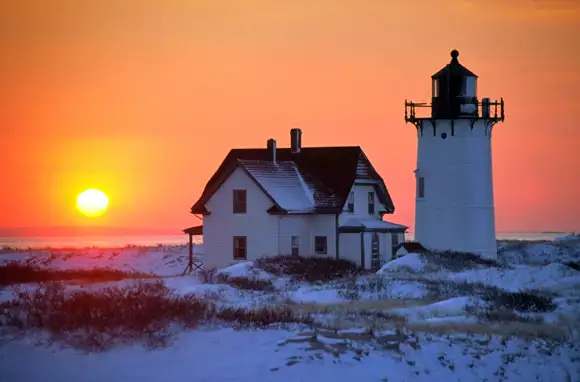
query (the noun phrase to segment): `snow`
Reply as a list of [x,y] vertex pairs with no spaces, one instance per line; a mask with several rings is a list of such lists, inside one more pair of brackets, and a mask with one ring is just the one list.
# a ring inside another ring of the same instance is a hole
[[290,300],[299,303],[312,303],[327,304],[339,302],[344,302],[344,299],[342,299],[337,295],[337,291],[334,289],[317,289],[306,286],[303,286],[289,295]]
[[230,277],[243,277],[252,279],[271,280],[274,276],[260,269],[255,266],[255,262],[251,261],[244,262],[238,263],[220,270],[215,274],[220,275],[226,275]]
[[580,274],[572,276],[547,281],[542,287],[543,290],[557,294],[563,296],[580,296]]
[[[0,253],[0,265],[14,260],[43,268],[73,269],[113,268],[128,271],[135,271],[145,273],[150,273],[161,276],[181,275],[187,264],[188,258],[188,251],[187,246],[162,246],[160,247],[138,247],[106,249],[96,248],[61,250],[49,250],[7,253]],[[204,249],[197,245],[193,247],[195,256],[201,257]]]
[[563,242],[580,240],[580,234],[574,234],[576,233],[568,235],[562,237],[558,237],[553,240],[555,242]]
[[363,227],[371,229],[378,229],[382,228],[389,229],[405,229],[409,227],[381,220],[373,219],[354,218],[350,218],[340,225],[342,227]]
[[433,326],[436,325],[467,325],[474,324],[478,323],[478,318],[474,316],[470,316],[470,317],[462,315],[454,316],[434,317],[428,318],[421,320],[425,323]]
[[275,163],[268,161],[240,160],[241,164],[245,167],[248,172],[264,189],[274,200],[280,207],[288,211],[298,212],[311,211],[315,208],[312,190],[307,187],[294,163],[289,161],[278,161]]
[[498,338],[444,337],[428,337],[424,335],[387,335],[387,342],[376,340],[359,341],[334,339],[318,335],[314,341],[308,336],[304,340],[284,341],[295,337],[296,333],[280,330],[240,331],[223,329],[204,331],[191,331],[184,333],[167,349],[150,351],[134,346],[114,349],[104,353],[85,354],[53,345],[42,347],[23,341],[7,343],[0,350],[0,380],[26,382],[49,380],[62,382],[149,381],[277,381],[328,381],[333,380],[396,381],[497,381],[500,375],[506,381],[576,381],[580,375],[580,368],[572,360],[579,355],[578,348],[569,347],[550,349],[541,341],[529,342],[514,339],[503,342]]
[[425,319],[440,318],[455,317],[464,315],[466,306],[474,302],[472,297],[458,297],[427,305],[396,309],[389,311],[392,313],[406,317],[409,323],[410,322],[424,321]]
[[523,265],[515,265],[512,269],[485,268],[473,269],[455,273],[440,274],[441,279],[470,282],[471,283],[482,283],[486,285],[495,286],[508,291],[519,291],[529,289],[543,289],[557,280],[561,280],[565,278],[578,276],[579,272],[567,266],[560,264],[555,263],[542,267]]
[[580,239],[576,236],[569,236],[552,241],[536,242],[514,241],[509,241],[498,244],[498,255],[501,260],[508,264],[546,265],[552,263],[580,262]]
[[[195,274],[182,276],[187,260],[187,246],[140,248],[32,251],[0,254],[0,265],[10,261],[19,261],[47,268],[71,269],[105,267],[151,273],[161,276],[161,280],[179,295],[190,294],[216,302],[218,307],[227,306],[250,308],[285,304],[306,310],[311,305],[322,311],[312,313],[318,324],[310,333],[297,328],[245,330],[214,326],[176,332],[173,341],[165,348],[149,350],[138,344],[96,353],[83,353],[58,343],[38,346],[38,335],[32,334],[13,340],[0,336],[0,381],[135,381],[143,382],[154,381],[318,381],[342,379],[404,381],[479,381],[580,381],[580,347],[574,341],[580,339],[580,272],[564,264],[579,257],[580,241],[573,237],[549,242],[526,243],[520,242],[501,243],[499,254],[503,267],[474,266],[460,271],[452,271],[428,256],[411,253],[388,263],[376,274],[358,276],[354,285],[361,287],[359,301],[346,301],[339,292],[345,282],[319,283],[291,282],[260,270],[253,261],[242,262],[220,270],[217,274],[271,280],[278,290],[272,292],[240,290],[224,283],[204,283]],[[477,306],[482,301],[470,295],[432,296],[426,281],[481,283],[509,291],[536,289],[546,295],[552,295],[557,308],[552,312],[527,314],[531,317],[543,317],[545,322],[569,329],[570,339],[562,341],[534,338],[503,337],[501,322],[489,324],[489,334],[470,334],[469,327],[485,325],[466,312],[466,306]],[[339,313],[364,311],[386,314],[384,322],[373,316],[367,319],[360,315],[348,320]],[[115,282],[68,286],[71,290],[130,284],[133,279]],[[0,302],[13,298],[11,286],[0,289]],[[389,314],[404,319],[402,327],[394,327]],[[196,256],[202,257],[203,247],[196,246]],[[34,290],[35,284],[26,284],[20,288]],[[383,284],[374,290],[370,286],[379,282]],[[320,329],[329,322],[337,326]]]
[[427,263],[420,254],[410,253],[406,255],[399,258],[386,263],[381,268],[377,273],[381,274],[387,272],[398,271],[402,270],[415,271],[420,271],[424,270]]

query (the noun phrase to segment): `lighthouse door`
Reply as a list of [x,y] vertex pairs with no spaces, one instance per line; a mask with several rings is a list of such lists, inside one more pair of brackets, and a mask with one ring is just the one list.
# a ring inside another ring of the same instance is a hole
[[372,269],[378,270],[380,267],[380,260],[379,247],[380,249],[379,240],[379,235],[377,232],[373,232],[372,234],[371,249],[371,265]]

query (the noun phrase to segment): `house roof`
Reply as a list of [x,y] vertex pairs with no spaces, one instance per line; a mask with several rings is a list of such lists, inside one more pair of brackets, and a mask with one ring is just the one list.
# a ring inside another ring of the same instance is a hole
[[303,178],[294,162],[288,161],[272,163],[272,162],[249,160],[239,160],[240,164],[244,167],[251,177],[262,187],[266,194],[270,196],[275,204],[280,208],[286,211],[299,212],[311,212],[317,205],[314,196],[313,187],[309,187]]
[[189,227],[182,230],[185,234],[194,236],[203,234],[203,225],[199,225],[197,226]]
[[206,214],[205,204],[231,174],[236,169],[241,167],[271,199],[273,203],[273,212],[290,213],[335,213],[342,210],[355,179],[375,180],[378,198],[388,213],[394,212],[394,205],[383,180],[375,170],[359,146],[348,146],[344,147],[304,147],[297,153],[292,152],[290,148],[276,148],[276,163],[272,162],[267,148],[237,149],[231,150],[206,185],[199,200],[192,206],[191,213]]

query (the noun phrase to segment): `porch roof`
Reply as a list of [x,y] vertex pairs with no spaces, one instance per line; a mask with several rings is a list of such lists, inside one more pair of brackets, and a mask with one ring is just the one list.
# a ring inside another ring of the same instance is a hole
[[394,232],[401,233],[405,232],[409,227],[402,225],[381,220],[372,219],[350,218],[339,226],[339,232],[342,233],[373,232]]
[[200,226],[196,226],[183,229],[183,232],[188,235],[196,236],[199,235],[203,235],[203,225],[198,225]]

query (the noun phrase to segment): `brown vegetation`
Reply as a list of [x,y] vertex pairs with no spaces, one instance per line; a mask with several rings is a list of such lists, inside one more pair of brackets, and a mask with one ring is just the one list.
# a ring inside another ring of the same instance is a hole
[[125,279],[144,279],[159,278],[156,275],[138,272],[130,272],[116,269],[106,268],[78,269],[66,269],[42,268],[17,262],[10,262],[0,266],[0,286],[28,283],[41,283],[53,281],[63,281],[80,280],[86,283],[91,283],[117,281]]
[[325,282],[344,278],[350,276],[366,272],[353,262],[342,259],[335,259],[324,257],[318,257],[292,256],[288,255],[284,256],[264,257],[256,260],[256,266],[261,269],[277,276],[290,276],[299,281],[314,282]]
[[175,294],[160,281],[150,282],[141,281],[132,286],[103,288],[97,291],[77,291],[67,292],[62,284],[48,283],[33,291],[17,290],[15,299],[0,304],[0,327],[9,328],[18,332],[33,330],[42,330],[50,334],[52,338],[64,340],[72,346],[95,350],[102,350],[120,343],[142,342],[151,347],[164,346],[171,337],[173,327],[192,328],[204,323],[224,321],[245,326],[263,326],[279,323],[308,323],[312,322],[308,314],[299,314],[287,308],[236,309],[232,308],[218,309],[212,302],[190,295],[180,296]]

